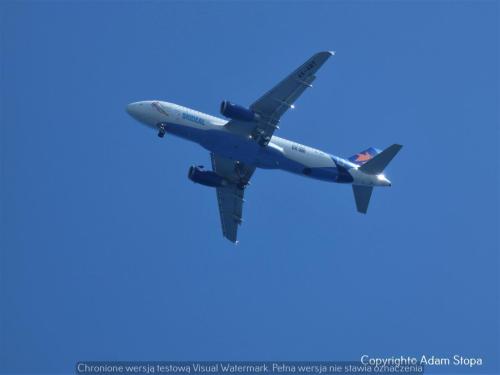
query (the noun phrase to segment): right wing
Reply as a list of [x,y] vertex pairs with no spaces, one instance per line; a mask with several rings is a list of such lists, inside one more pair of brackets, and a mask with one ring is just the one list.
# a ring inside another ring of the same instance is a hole
[[237,233],[238,227],[242,222],[242,208],[244,200],[244,188],[248,183],[256,167],[246,166],[239,162],[228,159],[215,154],[211,153],[213,171],[225,178],[228,182],[227,186],[217,187],[216,190],[219,210],[223,235],[232,242],[237,243]]
[[231,120],[226,126],[230,129],[236,132],[245,134],[256,140],[262,145],[266,145],[277,128],[281,117],[289,108],[293,108],[294,103],[308,87],[312,87],[311,83],[316,79],[315,74],[334,52],[324,51],[315,54],[299,67],[256,101],[249,108],[260,116],[260,121],[252,123],[247,123]]

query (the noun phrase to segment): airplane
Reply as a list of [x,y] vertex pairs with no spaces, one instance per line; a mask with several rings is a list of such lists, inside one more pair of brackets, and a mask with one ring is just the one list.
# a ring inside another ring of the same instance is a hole
[[403,146],[395,143],[382,151],[376,148],[371,147],[348,158],[339,157],[305,145],[275,136],[274,132],[279,129],[280,119],[287,110],[294,108],[294,103],[306,89],[312,87],[316,72],[336,52],[324,51],[315,54],[275,86],[248,107],[241,106],[225,100],[221,103],[220,112],[227,120],[209,115],[180,105],[158,100],[141,101],[128,104],[126,110],[131,116],[146,126],[155,130],[161,139],[168,133],[199,144],[210,152],[211,158],[212,170],[207,170],[201,165],[191,165],[188,171],[188,178],[196,183],[215,188],[217,197],[223,236],[233,243],[238,243],[237,236],[238,227],[242,222],[242,211],[245,191],[256,168],[279,169],[318,180],[352,185],[357,211],[366,214],[373,187],[389,187],[392,183],[384,176],[384,169]]

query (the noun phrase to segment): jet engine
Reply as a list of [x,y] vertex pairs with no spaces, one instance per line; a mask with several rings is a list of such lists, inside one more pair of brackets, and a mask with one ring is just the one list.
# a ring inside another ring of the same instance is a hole
[[222,177],[216,173],[212,171],[206,171],[203,166],[194,166],[194,165],[189,168],[188,174],[188,178],[194,182],[207,186],[214,187],[219,187],[227,185],[227,180]]
[[220,108],[221,114],[231,119],[249,122],[253,121],[257,121],[259,119],[259,115],[249,109],[239,105],[232,103],[228,101],[222,101]]

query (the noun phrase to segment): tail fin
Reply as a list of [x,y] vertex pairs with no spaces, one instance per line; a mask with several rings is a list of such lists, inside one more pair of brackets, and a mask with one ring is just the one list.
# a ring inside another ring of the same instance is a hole
[[362,165],[373,158],[375,156],[381,152],[381,151],[375,148],[371,147],[367,149],[352,156],[348,158],[348,160],[358,165]]
[[[376,175],[382,173],[387,166],[400,150],[402,146],[398,144],[395,144],[378,153],[363,163],[359,168],[359,170],[367,174]],[[366,213],[367,211],[373,188],[372,186],[352,185],[357,211],[361,213]]]
[[373,175],[382,173],[385,168],[396,155],[400,150],[402,146],[398,144],[393,144],[380,153],[376,155],[361,166],[360,169],[362,172]]

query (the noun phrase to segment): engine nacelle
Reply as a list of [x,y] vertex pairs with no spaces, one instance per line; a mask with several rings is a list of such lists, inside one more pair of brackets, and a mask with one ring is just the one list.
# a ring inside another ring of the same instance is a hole
[[228,101],[222,101],[220,108],[221,114],[229,118],[237,120],[249,122],[253,121],[257,121],[259,119],[259,115],[255,113],[249,109],[239,105],[234,104]]
[[207,186],[214,187],[219,187],[227,185],[227,180],[222,177],[216,173],[212,171],[206,171],[203,166],[190,166],[188,173],[188,178],[194,182]]

